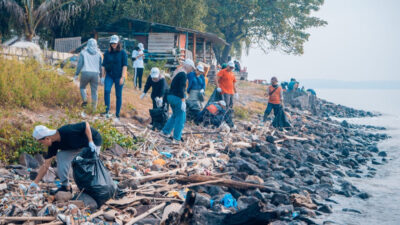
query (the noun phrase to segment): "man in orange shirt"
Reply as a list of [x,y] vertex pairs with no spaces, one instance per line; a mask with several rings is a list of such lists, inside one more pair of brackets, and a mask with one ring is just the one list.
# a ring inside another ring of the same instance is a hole
[[232,108],[233,106],[233,97],[234,95],[237,100],[239,96],[236,90],[236,80],[235,75],[233,72],[233,68],[234,70],[235,66],[233,62],[229,62],[227,65],[227,68],[223,69],[219,71],[216,77],[215,82],[217,87],[217,91],[221,93],[223,99],[226,103],[227,107]]
[[266,93],[265,94],[266,97],[268,97],[268,104],[264,114],[263,122],[265,122],[268,116],[271,112],[273,109],[274,111],[274,115],[276,116],[283,104],[283,100],[282,87],[278,85],[278,80],[276,77],[272,77],[271,80],[271,84],[268,88]]

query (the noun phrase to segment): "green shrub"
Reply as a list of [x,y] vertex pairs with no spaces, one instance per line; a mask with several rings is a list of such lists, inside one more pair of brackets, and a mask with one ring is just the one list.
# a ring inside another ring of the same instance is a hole
[[239,119],[247,120],[249,117],[249,111],[244,107],[239,106],[235,106],[234,109],[234,116]]
[[79,95],[78,88],[74,87],[70,79],[66,77],[58,75],[55,70],[47,66],[41,65],[33,59],[22,62],[14,59],[10,60],[0,57],[0,106],[7,107],[20,107],[32,109],[40,106],[55,107],[53,106],[72,107],[77,106],[79,102]]

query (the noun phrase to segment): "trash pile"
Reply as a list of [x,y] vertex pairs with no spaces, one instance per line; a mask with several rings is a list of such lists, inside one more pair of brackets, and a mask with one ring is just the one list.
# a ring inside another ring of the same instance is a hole
[[[333,212],[330,204],[338,204],[329,197],[335,194],[364,199],[369,197],[368,193],[363,192],[349,182],[346,177],[371,177],[375,175],[374,165],[386,163],[386,153],[377,149],[377,142],[389,138],[384,133],[372,133],[381,129],[371,126],[361,127],[317,117],[296,109],[289,109],[290,120],[292,127],[286,130],[273,128],[270,123],[260,124],[260,118],[254,116],[248,121],[235,121],[236,129],[224,126],[213,130],[191,124],[186,127],[183,135],[185,142],[181,144],[174,144],[162,137],[155,131],[129,123],[117,126],[122,131],[141,137],[145,140],[137,150],[128,151],[117,145],[102,152],[99,157],[115,182],[109,185],[117,188],[112,199],[102,202],[92,197],[101,190],[90,193],[82,186],[73,184],[73,192],[60,192],[54,196],[49,194],[51,190],[60,185],[53,166],[48,172],[40,185],[41,191],[28,190],[29,183],[37,174],[37,170],[44,160],[40,155],[31,156],[23,153],[19,165],[10,165],[0,169],[0,190],[2,198],[0,204],[0,224],[40,224],[44,225],[69,224],[118,224],[122,225],[145,224],[232,224],[315,224],[319,215]],[[74,174],[76,181],[85,177],[79,178]]]

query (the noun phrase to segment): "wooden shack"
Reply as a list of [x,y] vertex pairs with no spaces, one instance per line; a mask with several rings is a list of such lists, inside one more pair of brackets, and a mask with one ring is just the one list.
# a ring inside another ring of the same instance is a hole
[[[96,29],[95,32],[95,37],[97,38],[109,36],[113,34],[117,34],[123,38],[123,40],[134,40],[135,44],[132,46],[136,46],[140,42],[144,44],[145,50],[145,55],[147,60],[167,60],[167,67],[175,68],[179,65],[179,61],[183,60],[187,58],[193,59],[195,63],[201,62],[210,65],[211,69],[209,73],[212,76],[216,69],[217,61],[213,48],[215,45],[226,45],[226,42],[215,34],[203,32],[191,29],[173,26],[126,17]],[[129,53],[132,49],[127,49]]]

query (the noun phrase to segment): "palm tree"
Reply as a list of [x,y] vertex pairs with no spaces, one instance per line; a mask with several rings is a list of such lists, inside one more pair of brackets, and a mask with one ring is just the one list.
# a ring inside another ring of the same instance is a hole
[[59,25],[67,22],[70,18],[83,10],[85,10],[99,3],[103,3],[103,0],[0,0],[0,9],[8,12],[18,24],[23,26],[26,39],[30,42],[35,35],[36,31],[39,26],[46,26]]

